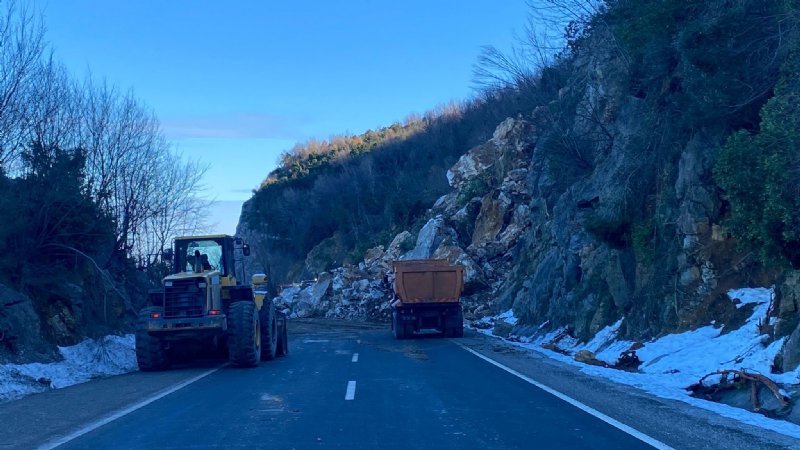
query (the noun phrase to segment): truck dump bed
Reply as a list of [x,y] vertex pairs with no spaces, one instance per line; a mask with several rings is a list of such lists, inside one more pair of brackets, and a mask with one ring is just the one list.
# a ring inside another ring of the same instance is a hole
[[395,279],[394,284],[394,290],[402,304],[425,303],[433,303],[458,302],[463,288],[463,266],[450,265],[447,260],[430,260],[411,260],[394,262]]

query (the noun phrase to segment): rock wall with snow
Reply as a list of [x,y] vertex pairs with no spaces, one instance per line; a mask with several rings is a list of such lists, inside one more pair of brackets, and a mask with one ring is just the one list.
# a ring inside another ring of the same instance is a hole
[[[539,145],[541,137],[534,117],[510,118],[499,125],[491,140],[465,153],[447,174],[453,192],[441,197],[429,211],[430,219],[417,233],[403,231],[386,247],[370,249],[360,267],[346,267],[320,274],[316,282],[284,289],[276,302],[292,317],[316,316],[356,320],[387,320],[391,295],[391,261],[398,259],[442,258],[465,266],[465,319],[476,322],[510,308],[518,319],[512,326],[504,322],[494,331],[501,335],[527,336],[559,328],[584,343],[603,329],[617,322],[619,338],[637,340],[705,325],[712,321],[740,324],[753,312],[747,307],[738,309],[727,298],[727,290],[747,284],[754,263],[738,252],[721,227],[719,207],[706,178],[709,151],[701,136],[692,140],[682,152],[673,182],[667,188],[672,190],[674,205],[668,211],[675,224],[673,241],[650,260],[644,259],[630,243],[597,232],[595,223],[615,214],[633,187],[618,184],[619,178],[629,179],[642,169],[621,143],[596,162],[597,169],[569,185],[559,187]],[[777,288],[765,345],[781,336],[787,336],[780,364],[788,370],[797,366],[800,329],[797,324],[800,276],[790,272]],[[632,134],[637,128],[632,111],[629,122],[618,126]],[[413,248],[405,252],[399,250],[413,240]]]
[[[762,345],[783,342],[775,360],[776,370],[791,370],[800,363],[800,273],[764,267],[756,252],[743,252],[724,226],[731,208],[713,177],[714,162],[731,130],[744,127],[742,115],[715,115],[713,120],[684,116],[682,100],[709,114],[703,89],[727,88],[700,79],[689,99],[681,84],[686,73],[672,67],[661,85],[644,86],[606,32],[598,28],[581,45],[585,50],[541,72],[540,105],[529,113],[503,120],[488,141],[468,150],[445,174],[452,191],[438,199],[428,212],[424,227],[405,230],[393,240],[415,241],[412,250],[396,252],[373,249],[359,267],[347,267],[317,278],[341,279],[338,289],[333,282],[324,290],[309,287],[283,293],[281,300],[292,313],[361,319],[384,318],[393,258],[445,258],[466,268],[465,318],[474,322],[510,309],[518,320],[494,330],[501,335],[530,336],[559,329],[577,341],[587,342],[608,326],[619,323],[618,338],[637,341],[703,327],[713,322],[734,328],[746,322],[753,312],[751,305],[738,308],[727,298],[730,290],[745,287],[774,287],[775,296],[760,329],[766,337]],[[754,121],[766,97],[752,103],[747,112]],[[690,60],[680,61],[682,69],[697,69]],[[775,73],[765,82],[778,83]]]

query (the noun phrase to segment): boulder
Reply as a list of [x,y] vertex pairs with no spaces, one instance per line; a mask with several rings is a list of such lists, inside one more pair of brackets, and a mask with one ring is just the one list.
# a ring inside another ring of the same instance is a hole
[[515,207],[510,221],[502,232],[497,237],[497,242],[500,243],[502,248],[506,251],[514,246],[531,224],[530,215],[530,209],[527,205],[521,204]]
[[493,242],[503,229],[505,224],[505,218],[511,205],[511,201],[501,192],[491,192],[482,199],[480,211],[476,220],[471,246],[476,247]]
[[432,256],[435,259],[446,259],[452,264],[458,264],[464,266],[464,282],[466,292],[471,292],[480,288],[485,287],[485,282],[482,271],[476,262],[471,258],[467,252],[453,242],[449,241],[439,246]]
[[783,372],[787,372],[795,370],[800,364],[800,324],[798,324],[796,328],[785,342],[780,353],[781,368]]
[[58,354],[55,346],[45,340],[42,331],[42,324],[31,299],[24,295],[4,285],[0,285],[0,361],[5,362],[23,363],[52,360]]
[[508,338],[511,333],[513,329],[513,325],[503,321],[497,321],[494,325],[492,332],[493,335],[503,338]]
[[603,367],[608,367],[608,364],[596,358],[595,354],[588,350],[583,349],[577,352],[574,357],[575,361],[580,362],[586,364],[598,366]]
[[466,183],[474,179],[497,161],[500,157],[502,149],[496,145],[492,140],[476,147],[475,147],[459,158],[452,168],[447,171],[447,179],[451,187],[459,190],[463,188]]
[[412,233],[404,231],[394,237],[387,249],[384,255],[384,261],[391,263],[391,262],[399,259],[403,253],[412,248],[415,244]]
[[438,216],[429,220],[420,231],[417,238],[415,247],[410,251],[404,254],[400,259],[404,260],[423,259],[429,259],[433,253],[440,244],[442,240],[441,229],[444,225],[444,221],[442,216]]

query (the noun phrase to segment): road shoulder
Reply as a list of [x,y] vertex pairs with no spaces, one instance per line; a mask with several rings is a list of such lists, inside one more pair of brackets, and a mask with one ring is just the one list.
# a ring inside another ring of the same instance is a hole
[[463,339],[452,340],[458,344],[471,349],[515,371],[557,391],[653,438],[675,448],[733,448],[742,449],[797,448],[799,443],[796,439],[768,430],[739,422],[679,401],[659,398],[634,387],[617,383],[603,378],[588,376],[577,367],[560,362],[535,351],[517,347],[500,339],[483,335],[470,330]]
[[0,433],[0,448],[12,448],[16,449],[37,448],[46,442],[66,436],[101,419],[112,415],[146,399],[156,396],[160,393],[209,371],[219,364],[211,366],[152,373],[137,372],[93,381],[29,396],[16,400],[0,404],[0,421],[5,429],[13,432]]

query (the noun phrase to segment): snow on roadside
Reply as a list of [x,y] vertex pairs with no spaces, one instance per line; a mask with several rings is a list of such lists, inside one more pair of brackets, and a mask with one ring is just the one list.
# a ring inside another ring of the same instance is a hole
[[773,288],[744,288],[742,289],[737,289],[729,291],[728,294],[729,298],[736,304],[737,309],[747,304],[761,304],[771,299],[773,294]]
[[505,312],[495,317],[498,319],[501,320],[511,325],[515,325],[516,324],[518,319],[515,317],[512,309],[510,309]]
[[58,362],[50,363],[8,364],[0,365],[0,401],[7,401],[31,394],[64,387],[85,382],[95,378],[117,375],[137,370],[137,366],[134,347],[135,343],[134,334],[122,336],[106,336],[97,340],[87,339],[77,345],[58,348],[64,360]]
[[[637,373],[630,372],[579,363],[572,358],[578,351],[587,350],[595,353],[597,359],[613,364],[621,352],[629,349],[633,342],[616,339],[622,320],[601,330],[587,343],[581,343],[570,337],[562,337],[556,342],[559,349],[566,351],[567,355],[543,348],[542,344],[553,342],[562,330],[557,330],[536,338],[521,339],[513,344],[547,355],[554,359],[581,367],[581,372],[637,387],[662,398],[677,400],[718,413],[745,423],[773,430],[800,439],[800,426],[784,421],[771,419],[759,414],[722,404],[691,397],[686,388],[707,374],[723,369],[743,369],[764,374],[776,382],[784,384],[800,384],[800,368],[784,374],[771,374],[771,366],[784,341],[780,339],[767,345],[767,336],[760,334],[759,326],[766,318],[774,293],[773,288],[747,288],[729,291],[728,295],[738,308],[746,304],[753,304],[753,313],[744,325],[734,331],[711,325],[683,333],[667,335],[643,344],[636,352],[642,363]],[[485,334],[492,335],[492,328],[477,330]],[[707,382],[717,382],[719,378],[710,377]]]

